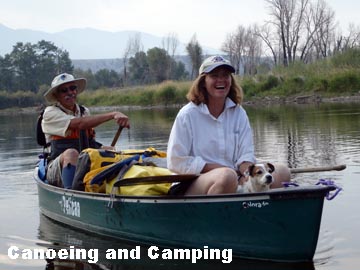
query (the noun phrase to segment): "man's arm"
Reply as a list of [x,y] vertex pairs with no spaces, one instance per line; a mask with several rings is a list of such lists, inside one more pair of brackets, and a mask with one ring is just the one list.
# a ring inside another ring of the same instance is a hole
[[83,130],[87,129],[94,128],[103,123],[111,120],[114,119],[118,125],[124,127],[129,128],[130,126],[128,117],[124,114],[120,112],[109,112],[109,113],[87,116],[80,117],[71,119],[68,129],[78,129]]

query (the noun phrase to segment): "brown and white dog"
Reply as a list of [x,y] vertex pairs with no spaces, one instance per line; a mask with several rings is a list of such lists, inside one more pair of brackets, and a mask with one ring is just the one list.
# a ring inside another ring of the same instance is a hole
[[256,164],[249,166],[248,173],[249,176],[246,182],[242,185],[243,192],[247,193],[262,192],[268,191],[270,189],[270,185],[274,182],[274,178],[272,174],[275,170],[274,165],[270,163],[266,163],[264,164]]

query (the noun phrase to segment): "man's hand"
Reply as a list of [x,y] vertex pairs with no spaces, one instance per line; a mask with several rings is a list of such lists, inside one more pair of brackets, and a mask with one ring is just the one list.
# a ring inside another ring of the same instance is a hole
[[120,112],[115,112],[114,116],[113,117],[114,121],[115,120],[119,126],[127,128],[130,128],[130,122],[128,116],[127,116],[124,114]]

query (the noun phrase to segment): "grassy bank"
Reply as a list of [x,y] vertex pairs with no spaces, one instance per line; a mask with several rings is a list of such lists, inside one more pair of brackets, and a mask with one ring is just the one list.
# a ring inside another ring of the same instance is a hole
[[88,106],[105,106],[128,105],[148,106],[159,105],[163,105],[180,104],[186,102],[185,96],[190,86],[191,82],[181,82],[167,81],[160,84],[145,86],[129,87],[127,88],[101,89],[94,91],[86,91],[79,96],[79,102]]
[[347,52],[310,64],[306,64],[299,62],[294,63],[289,67],[278,67],[272,70],[270,74],[264,75],[259,75],[252,77],[245,77],[241,79],[241,84],[248,100],[268,96],[272,97],[276,96],[283,97],[307,95],[316,95],[324,97],[349,96],[359,94],[360,90],[360,50],[348,50]]

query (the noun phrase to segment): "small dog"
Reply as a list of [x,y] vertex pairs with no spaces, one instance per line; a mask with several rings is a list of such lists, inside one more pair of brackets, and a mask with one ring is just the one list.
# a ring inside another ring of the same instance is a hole
[[265,163],[267,164],[256,164],[249,166],[248,172],[249,176],[246,182],[242,185],[243,192],[247,193],[262,192],[268,191],[270,189],[270,185],[274,182],[274,178],[271,173],[275,171],[274,165],[270,163]]

